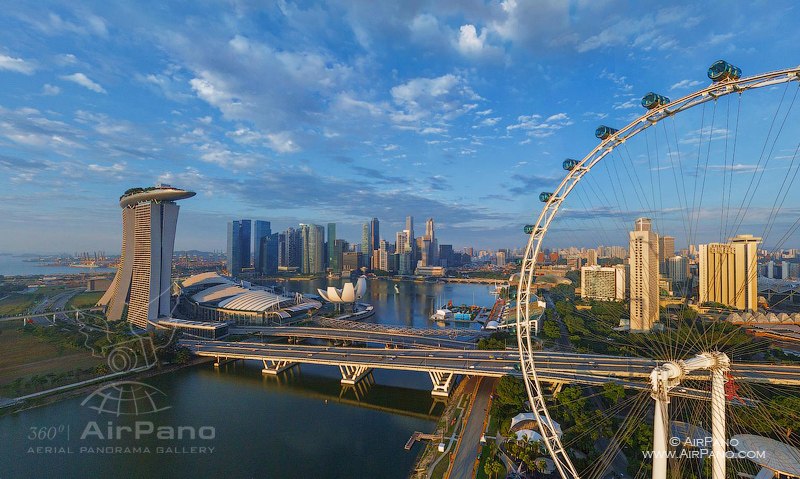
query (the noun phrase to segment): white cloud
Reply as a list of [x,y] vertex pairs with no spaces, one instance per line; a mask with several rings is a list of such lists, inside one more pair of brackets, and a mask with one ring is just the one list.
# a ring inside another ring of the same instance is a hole
[[487,31],[484,27],[479,36],[475,26],[471,24],[467,24],[460,27],[457,46],[460,52],[466,55],[482,53],[486,39]]
[[116,177],[125,172],[126,168],[126,164],[122,162],[120,163],[115,163],[111,165],[106,165],[90,164],[87,166],[88,170],[97,173],[105,174]]
[[388,152],[389,151],[393,151],[398,149],[399,147],[399,145],[393,144],[387,144],[383,149]]
[[299,147],[291,137],[291,133],[287,131],[268,134],[266,136],[270,146],[274,150],[280,153],[289,153],[298,151]]
[[703,82],[695,80],[690,80],[686,79],[678,82],[674,84],[670,87],[670,90],[686,89],[698,86],[702,84]]
[[519,116],[516,124],[510,125],[505,128],[509,131],[518,130],[525,131],[530,136],[541,138],[550,136],[561,129],[574,123],[567,114],[562,112],[555,114],[543,119],[542,115],[536,114]]
[[486,118],[479,123],[479,126],[488,127],[494,126],[503,118],[501,117],[493,117],[489,118]]
[[53,96],[58,95],[61,91],[61,89],[57,86],[52,85],[48,84],[44,84],[42,90],[42,94],[48,96]]
[[0,70],[5,70],[28,75],[33,74],[35,68],[32,63],[22,59],[0,54]]
[[476,108],[479,104],[473,103],[482,99],[469,86],[463,77],[452,74],[447,74],[442,76],[433,78],[416,78],[394,87],[390,91],[393,101],[400,109],[390,113],[390,119],[404,129],[410,129],[426,134],[446,132],[448,122]]
[[69,75],[65,75],[61,76],[62,79],[68,81],[75,83],[97,93],[106,93],[105,89],[102,86],[88,78],[85,74],[79,72]]
[[613,107],[615,110],[632,109],[637,107],[641,105],[639,100],[635,98],[630,98],[625,101],[615,103]]

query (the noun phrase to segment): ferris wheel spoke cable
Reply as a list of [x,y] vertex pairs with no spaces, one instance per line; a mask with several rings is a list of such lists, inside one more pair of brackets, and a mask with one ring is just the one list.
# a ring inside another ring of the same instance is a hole
[[702,171],[702,179],[700,193],[695,214],[695,222],[694,224],[695,238],[697,238],[704,195],[708,168],[711,152],[716,114],[717,100],[714,100],[712,114],[711,124],[709,130],[709,136],[707,144],[707,150],[704,167]]
[[[769,144],[778,115],[783,105],[789,85],[788,82],[782,94],[781,99],[771,121],[770,126],[764,141],[754,173],[750,180],[748,187],[743,197],[733,224],[734,230],[734,236],[738,231],[743,221],[762,178],[764,170],[761,169],[761,164],[764,160],[767,147]],[[745,208],[745,202],[747,202],[747,208]],[[758,177],[758,181],[756,183],[756,177]],[[753,186],[755,181],[755,189]],[[748,196],[750,199],[748,202]]]

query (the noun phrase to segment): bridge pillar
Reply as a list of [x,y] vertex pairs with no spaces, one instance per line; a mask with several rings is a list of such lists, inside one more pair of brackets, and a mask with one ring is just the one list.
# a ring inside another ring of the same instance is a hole
[[288,361],[284,361],[262,360],[263,365],[262,374],[276,375],[295,366],[297,364]]
[[454,382],[455,374],[450,372],[429,371],[429,375],[432,381],[433,385],[432,395],[439,397],[449,397],[450,391],[452,388]]
[[338,365],[342,376],[341,384],[346,385],[354,385],[372,372],[372,368],[364,366]]
[[565,384],[561,382],[557,382],[553,384],[553,398],[556,398],[558,395],[562,390]]

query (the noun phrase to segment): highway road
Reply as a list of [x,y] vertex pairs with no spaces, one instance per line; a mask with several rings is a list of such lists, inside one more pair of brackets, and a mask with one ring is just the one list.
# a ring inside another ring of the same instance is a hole
[[473,477],[473,469],[480,450],[480,438],[483,433],[484,420],[486,419],[489,398],[494,388],[496,378],[478,378],[479,384],[466,424],[463,429],[449,477],[454,479]]
[[[259,334],[264,336],[277,337],[311,338],[316,339],[364,342],[429,349],[475,349],[475,341],[452,339],[447,337],[437,337],[429,335],[423,335],[410,334],[404,331],[366,330],[359,330],[340,328],[293,326],[264,327],[260,326],[234,326],[229,330],[233,334]],[[447,333],[443,332],[442,336]]]
[[[198,355],[210,357],[281,361],[330,365],[351,365],[394,370],[453,372],[457,374],[499,377],[507,374],[521,376],[516,366],[519,362],[519,353],[512,351],[444,350],[357,348],[253,343],[240,343],[194,340],[181,340],[182,344]],[[601,385],[611,381],[628,388],[650,390],[649,376],[657,362],[648,359],[542,351],[535,353],[534,357],[538,378],[544,382]],[[800,385],[800,366],[791,366],[768,364],[745,363],[733,365],[732,374],[740,381],[777,384]],[[707,399],[709,392],[698,389],[679,387],[673,390],[673,395]],[[708,379],[708,374],[699,373],[692,379]]]

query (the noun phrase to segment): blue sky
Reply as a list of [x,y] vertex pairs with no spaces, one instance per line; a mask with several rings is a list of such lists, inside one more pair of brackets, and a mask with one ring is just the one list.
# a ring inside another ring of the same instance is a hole
[[[677,98],[709,83],[704,71],[713,61],[724,57],[750,74],[799,65],[797,15],[793,2],[706,2],[536,1],[437,1],[401,2],[348,1],[323,3],[293,2],[29,2],[6,6],[0,13],[0,239],[0,252],[119,251],[120,235],[119,195],[127,188],[161,181],[199,192],[195,198],[183,202],[176,249],[224,249],[226,220],[240,217],[269,219],[277,230],[302,222],[337,222],[340,236],[358,243],[361,223],[378,216],[384,237],[391,239],[409,213],[421,228],[427,216],[436,218],[440,243],[491,248],[523,245],[522,226],[539,213],[538,193],[558,184],[563,157],[581,157],[597,144],[592,131],[601,122],[620,126],[641,113],[639,98],[652,89]],[[561,237],[560,242],[590,245],[599,241],[587,227],[587,235]],[[739,135],[742,149],[752,140]]]

